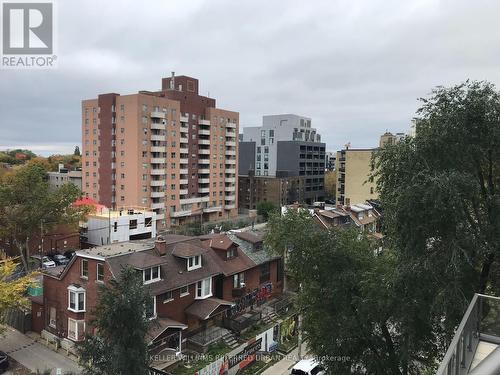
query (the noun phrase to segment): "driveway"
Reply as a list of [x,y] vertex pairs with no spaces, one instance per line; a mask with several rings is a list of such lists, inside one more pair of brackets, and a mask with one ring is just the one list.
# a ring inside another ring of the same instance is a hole
[[0,350],[6,353],[24,366],[33,371],[39,370],[52,369],[52,375],[57,374],[56,369],[61,369],[60,375],[66,372],[73,372],[79,374],[80,370],[77,364],[70,359],[60,354],[55,352],[16,330],[8,326],[4,333],[0,337]]

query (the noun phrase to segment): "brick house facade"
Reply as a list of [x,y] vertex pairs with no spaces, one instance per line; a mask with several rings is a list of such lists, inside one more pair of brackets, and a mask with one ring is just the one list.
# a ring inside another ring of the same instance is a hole
[[241,298],[256,291],[265,290],[264,299],[281,293],[282,287],[280,272],[281,259],[276,257],[263,258],[264,262],[255,262],[249,249],[244,249],[227,235],[218,235],[199,237],[168,235],[157,239],[119,243],[77,251],[68,265],[45,270],[43,279],[44,289],[43,304],[45,311],[45,331],[63,340],[69,345],[83,339],[84,332],[93,334],[93,328],[90,323],[93,317],[93,312],[98,302],[99,286],[108,285],[110,278],[118,278],[122,267],[131,267],[142,273],[145,286],[152,297],[152,303],[146,314],[153,320],[148,337],[150,349],[155,352],[168,348],[177,352],[181,350],[183,339],[211,325],[220,324],[222,319]]

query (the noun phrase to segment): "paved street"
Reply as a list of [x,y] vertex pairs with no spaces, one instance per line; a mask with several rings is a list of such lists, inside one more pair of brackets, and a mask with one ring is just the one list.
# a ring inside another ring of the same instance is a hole
[[13,358],[21,364],[33,371],[39,370],[52,369],[52,374],[56,374],[56,368],[62,369],[62,373],[69,372],[80,373],[77,364],[70,359],[60,354],[55,352],[25,335],[14,329],[7,327],[4,335],[0,336],[0,351],[3,351]]
[[[262,375],[290,375],[290,369],[293,365],[299,361],[298,356],[298,347],[291,352],[287,355],[280,361],[263,372]],[[302,354],[303,358],[307,358],[307,355],[305,355],[307,349],[305,342],[302,347]]]

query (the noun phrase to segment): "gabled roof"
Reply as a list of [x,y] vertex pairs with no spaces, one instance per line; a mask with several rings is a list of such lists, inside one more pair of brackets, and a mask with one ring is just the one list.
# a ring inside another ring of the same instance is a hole
[[224,306],[230,307],[234,305],[234,303],[216,298],[206,298],[206,299],[194,301],[192,304],[185,309],[185,313],[199,318],[203,320],[210,318],[211,314],[215,312],[219,307]]
[[151,344],[154,340],[158,337],[167,329],[171,328],[183,330],[187,328],[187,325],[168,318],[157,318],[151,322],[150,327],[147,333],[146,332],[146,337]]
[[215,236],[205,242],[207,245],[213,249],[224,250],[228,250],[231,246],[236,245],[227,235],[223,234],[219,234],[218,236]]
[[223,259],[219,256],[215,256],[214,259],[221,269],[224,276],[228,276],[245,271],[256,266],[256,263],[251,259],[238,247],[235,248],[237,253],[234,257],[227,259]]

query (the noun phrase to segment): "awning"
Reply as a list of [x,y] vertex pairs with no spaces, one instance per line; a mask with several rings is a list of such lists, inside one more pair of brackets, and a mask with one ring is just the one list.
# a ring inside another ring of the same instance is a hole
[[149,342],[153,342],[157,338],[166,330],[170,328],[173,329],[178,329],[183,330],[187,328],[187,325],[168,318],[157,318],[151,322],[151,325],[146,335]]
[[206,320],[210,318],[215,311],[220,307],[225,307],[227,308],[234,305],[234,303],[216,298],[206,298],[208,299],[198,300],[192,303],[185,311],[185,313],[193,316],[197,317],[202,320]]

